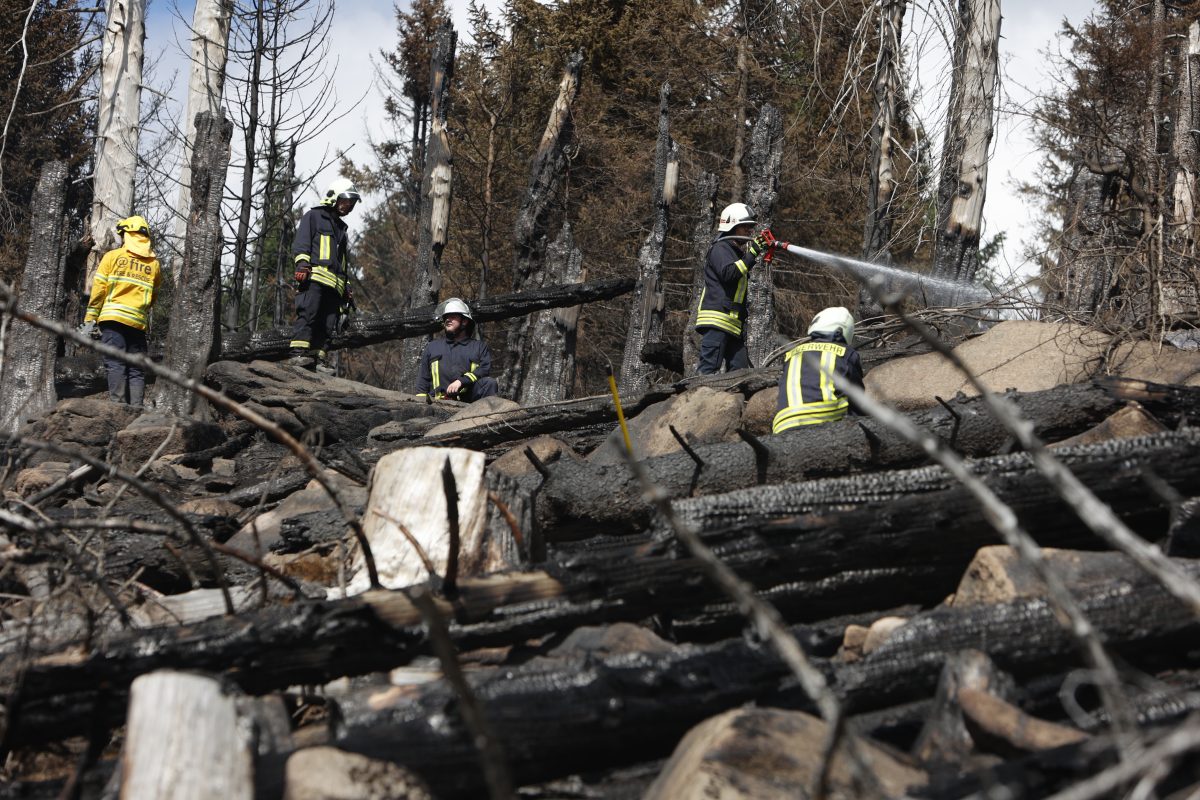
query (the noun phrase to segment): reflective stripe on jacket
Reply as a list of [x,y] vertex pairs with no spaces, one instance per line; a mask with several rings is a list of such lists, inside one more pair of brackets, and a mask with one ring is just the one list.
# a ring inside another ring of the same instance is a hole
[[417,390],[420,395],[430,394],[439,399],[445,396],[445,389],[456,380],[462,380],[464,387],[476,382],[479,378],[489,376],[492,356],[488,345],[480,339],[468,338],[451,342],[442,337],[431,339],[425,347],[419,372]]
[[773,422],[773,432],[778,433],[792,428],[841,420],[852,409],[847,397],[835,388],[832,375],[838,375],[861,388],[863,384],[861,360],[857,351],[845,344],[841,334],[814,333],[809,343],[799,345],[787,353],[785,370],[779,385],[778,411]]
[[161,269],[157,258],[140,256],[122,247],[107,252],[101,260],[93,280],[85,321],[115,321],[140,330],[147,330],[149,322],[149,313],[161,280]]
[[297,267],[306,263],[311,269],[311,280],[333,288],[344,295],[347,282],[350,257],[348,227],[332,206],[315,206],[304,214],[297,228],[293,243],[294,262]]
[[710,247],[706,259],[704,274],[704,288],[701,295],[695,329],[716,328],[741,337],[746,314],[745,306],[749,270],[756,258],[745,253],[729,238],[717,238]]

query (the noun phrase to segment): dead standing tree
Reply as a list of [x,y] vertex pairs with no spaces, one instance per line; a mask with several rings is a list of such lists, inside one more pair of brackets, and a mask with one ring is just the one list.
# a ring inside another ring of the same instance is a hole
[[689,316],[684,334],[683,349],[683,364],[685,376],[690,377],[696,375],[699,361],[699,338],[695,331],[700,299],[704,286],[704,273],[708,250],[712,242],[717,215],[718,180],[716,175],[703,171],[696,180],[695,191],[699,212],[692,235],[694,266],[692,286],[689,296]]
[[145,0],[109,0],[102,48],[100,86],[97,113],[96,159],[93,180],[93,204],[89,227],[94,244],[88,260],[85,287],[89,287],[102,254],[120,245],[115,232],[116,221],[132,212],[140,119],[139,114],[145,34]]
[[[450,87],[452,82],[457,36],[451,25],[445,23],[437,29],[430,67],[430,126],[421,187],[421,207],[417,257],[412,286],[407,299],[407,308],[416,308],[438,302],[442,282],[441,255],[446,244],[450,210],[453,165],[447,126]],[[402,350],[400,386],[405,387],[416,386],[422,350],[429,340],[427,336],[405,340]]]
[[[531,168],[529,184],[514,226],[515,257],[514,272],[514,291],[533,289],[543,285],[545,277],[542,261],[546,232],[553,203],[565,173],[568,160],[567,151],[574,139],[572,108],[578,91],[583,62],[583,54],[575,53],[569,58],[559,85],[559,90]],[[522,393],[526,379],[524,359],[531,321],[527,318],[518,321],[509,331],[501,390],[506,396],[517,397]]]
[[[229,146],[233,133],[233,123],[227,119],[204,112],[196,117],[196,135],[193,149],[191,207],[183,261],[177,290],[174,295],[165,345],[164,366],[187,377],[202,381],[206,367],[220,352],[220,334],[218,325],[220,294],[220,257],[222,246],[220,207],[230,154]],[[164,384],[157,391],[156,406],[180,414],[188,413],[193,400],[192,392],[174,384]]]
[[[784,142],[782,117],[778,109],[770,105],[764,105],[752,132],[750,148],[747,154],[748,180],[747,202],[756,215],[759,228],[770,227],[778,194],[779,178]],[[760,261],[750,273],[747,291],[747,317],[745,334],[751,365],[762,364],[775,345],[776,321],[774,302],[775,294],[769,262]]]
[[644,391],[648,387],[650,366],[641,360],[643,347],[661,340],[665,317],[665,298],[662,285],[662,264],[670,218],[670,209],[674,202],[678,177],[678,149],[669,132],[669,111],[670,85],[664,82],[660,90],[660,100],[658,134],[655,154],[653,195],[654,215],[652,229],[639,251],[638,259],[639,275],[631,305],[631,311],[620,373],[621,394],[630,395]]
[[[523,405],[532,405],[557,402],[571,397],[575,380],[575,360],[577,329],[581,305],[539,311],[531,317],[525,373],[527,379],[517,400]],[[582,264],[582,253],[575,245],[569,222],[564,222],[560,235],[549,246],[546,256],[546,280],[551,283],[568,284],[584,280],[586,271]]]
[[967,283],[972,281],[979,267],[979,245],[986,188],[989,148],[993,133],[998,81],[998,49],[1001,15],[1000,0],[959,0],[955,34],[954,69],[938,192],[938,212],[933,273],[935,277]]
[[[15,320],[6,332],[0,330],[5,345],[0,353],[0,435],[17,431],[23,418],[51,411],[57,399],[54,380],[58,337]],[[62,282],[63,266],[61,250],[63,238],[65,185],[67,166],[64,161],[52,161],[44,166],[33,199],[35,214],[32,220],[30,245],[20,291],[21,306],[26,310],[51,318],[57,316],[63,288]]]

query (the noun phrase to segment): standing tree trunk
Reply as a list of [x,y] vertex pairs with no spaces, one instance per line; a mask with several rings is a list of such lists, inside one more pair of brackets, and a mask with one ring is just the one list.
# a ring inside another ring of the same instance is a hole
[[[902,25],[907,0],[879,0],[879,46],[875,70],[874,98],[875,102],[875,116],[871,132],[872,156],[869,193],[862,252],[864,260],[890,265],[892,258],[890,250],[893,226],[892,204],[897,187],[896,170],[894,156],[897,110],[902,81],[900,70]],[[865,286],[859,293],[859,316],[875,316],[882,312]]]
[[973,280],[979,266],[979,245],[987,178],[987,165],[995,115],[998,78],[998,45],[1000,30],[1000,0],[959,0],[953,77],[938,193],[938,213],[933,272],[934,277],[968,283]]
[[[442,280],[440,261],[446,243],[451,200],[452,158],[447,130],[447,120],[450,86],[452,82],[456,43],[456,34],[450,24],[444,24],[437,29],[430,68],[431,125],[428,146],[424,155],[418,247],[414,278],[408,297],[407,308],[416,308],[438,302]],[[405,389],[416,386],[421,354],[430,337],[419,337],[405,341],[402,349],[400,386]]]
[[[532,314],[526,372],[527,379],[519,397],[515,398],[523,405],[559,402],[569,398],[573,392],[575,380],[575,352],[578,323],[581,306],[567,307],[540,311]],[[560,235],[550,244],[546,256],[547,284],[570,284],[584,281],[587,274],[582,264],[582,252],[575,246],[569,221],[564,223]]]
[[[771,105],[764,105],[752,132],[750,149],[747,155],[749,179],[747,201],[754,212],[760,228],[770,227],[778,194],[779,174],[783,152],[783,125],[781,113]],[[776,324],[773,281],[769,263],[760,260],[751,271],[747,292],[747,320],[745,328],[746,345],[752,365],[761,364],[775,346]]]
[[[191,208],[179,283],[173,298],[169,326],[164,347],[164,366],[197,380],[202,380],[207,365],[219,352],[220,256],[222,248],[220,207],[230,154],[229,147],[234,127],[230,120],[203,112],[196,117],[196,137],[193,154]],[[187,390],[161,380],[158,384],[156,406],[180,415],[190,411],[192,396]]]
[[[64,220],[63,212],[67,169],[65,162],[53,160],[44,166],[34,195],[30,245],[19,295],[21,308],[48,318],[56,318],[63,290],[63,264],[61,256]],[[4,356],[0,363],[0,435],[17,432],[23,419],[50,411],[57,400],[54,379],[57,360],[57,336],[14,320],[5,337]]]
[[294,140],[290,143],[285,171],[286,186],[278,212],[279,244],[275,250],[275,297],[273,309],[272,324],[276,327],[283,325],[288,314],[291,297],[289,279],[293,264],[289,245],[294,237],[294,222],[292,213],[295,203],[294,197],[296,185],[295,170],[297,145]]
[[145,0],[108,0],[107,21],[102,44],[100,82],[97,110],[97,131],[92,210],[89,228],[93,241],[84,286],[89,287],[102,254],[120,244],[115,231],[115,223],[132,212],[138,146],[139,116],[145,33]]
[[743,196],[746,179],[743,164],[745,149],[749,75],[747,54],[748,44],[748,34],[745,28],[745,7],[742,3],[742,22],[737,33],[736,70],[736,92],[734,112],[734,145],[731,160],[731,170],[730,193],[731,202],[735,202]]
[[669,109],[670,85],[664,82],[660,90],[659,126],[655,157],[653,194],[654,218],[652,229],[639,251],[639,278],[634,292],[620,375],[621,393],[630,396],[644,391],[648,384],[650,368],[641,358],[643,347],[661,340],[665,316],[665,300],[662,284],[662,263],[670,217],[670,208],[675,199],[678,174],[678,149],[669,132]]
[[717,214],[718,179],[716,175],[703,171],[696,180],[695,191],[699,213],[692,234],[692,242],[694,269],[692,287],[689,297],[689,315],[683,339],[683,364],[686,377],[696,375],[699,362],[699,337],[695,331],[700,299],[704,286],[704,273],[708,250],[713,240]]
[[[515,259],[513,291],[523,291],[542,286],[544,282],[543,262],[546,232],[552,208],[567,167],[566,152],[573,140],[572,108],[578,92],[583,56],[577,52],[569,58],[560,83],[559,92],[532,163],[528,187],[514,226]],[[530,319],[522,319],[509,329],[505,358],[505,371],[501,379],[502,393],[510,397],[520,397],[526,380],[524,359],[531,323]]]
[[[221,109],[228,56],[228,46],[233,9],[232,0],[197,0],[192,25],[191,71],[184,115],[184,129],[183,150],[180,168],[180,190],[178,199],[174,251],[182,253],[188,220],[187,212],[190,207],[192,153],[195,134],[187,125],[198,113],[206,111],[216,116]],[[177,286],[179,270],[174,269],[173,276]]]
[[1177,100],[1172,146],[1172,153],[1175,170],[1171,188],[1171,232],[1168,239],[1172,256],[1172,276],[1167,291],[1167,314],[1178,314],[1187,309],[1195,309],[1200,300],[1200,277],[1195,266],[1197,235],[1197,174],[1200,169],[1200,149],[1197,142],[1200,129],[1200,22],[1193,21],[1188,28],[1187,44],[1180,56],[1176,73],[1175,93]]

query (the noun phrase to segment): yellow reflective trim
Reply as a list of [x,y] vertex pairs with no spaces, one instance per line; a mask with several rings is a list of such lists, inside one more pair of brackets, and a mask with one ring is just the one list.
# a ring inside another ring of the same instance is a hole
[[432,389],[435,393],[440,389],[440,362],[436,360],[431,363],[432,385]]
[[329,261],[331,256],[331,237],[325,233],[319,236],[319,260],[324,261]]
[[116,284],[125,284],[132,285],[151,290],[154,288],[154,284],[151,282],[125,276],[111,278],[111,283]]
[[308,349],[310,346],[310,342],[306,340],[293,340],[289,343],[291,348],[304,349]]
[[297,254],[294,258],[294,262],[309,262],[311,259],[309,254],[305,253],[300,253],[302,254]]
[[747,286],[748,282],[747,277],[744,273],[740,279],[739,279],[733,300],[733,302],[740,304],[744,303],[747,291]]

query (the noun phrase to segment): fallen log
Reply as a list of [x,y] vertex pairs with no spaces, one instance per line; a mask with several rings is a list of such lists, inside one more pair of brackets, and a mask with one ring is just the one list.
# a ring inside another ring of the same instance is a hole
[[[506,666],[478,676],[473,686],[489,720],[504,741],[514,777],[520,783],[545,780],[577,771],[643,761],[667,753],[684,731],[705,718],[748,702],[815,712],[812,704],[771,650],[740,640],[709,647],[681,647],[667,653],[616,654],[582,653],[559,660],[543,657],[520,667]],[[893,636],[894,642],[858,665],[817,661],[847,708],[863,711],[933,694],[945,659],[962,649],[979,649],[1013,672],[1080,663],[1074,641],[1043,600],[1018,602],[968,610],[940,609],[920,615]],[[474,796],[481,785],[474,747],[457,714],[444,713],[456,700],[444,680],[413,687],[361,690],[339,699],[335,744],[342,749],[391,760],[419,771],[441,796]],[[1155,655],[1171,653],[1179,664],[1179,647],[1200,628],[1190,611],[1137,570],[1105,586],[1092,586],[1078,596],[1107,643],[1140,664]],[[1200,578],[1200,564],[1190,564],[1189,571]],[[432,727],[428,721],[436,716],[442,724]]]
[[[850,418],[841,422],[803,428],[754,441],[694,447],[695,456],[683,452],[644,460],[643,465],[652,482],[674,499],[715,494],[748,487],[915,466],[927,462],[924,452],[872,419]],[[537,483],[532,522],[550,541],[580,539],[595,535],[629,533],[648,526],[652,513],[641,486],[625,464],[607,466],[583,462],[562,462],[552,466],[545,481]],[[1033,423],[1036,434],[1052,442],[1087,429],[1121,408],[1125,382],[1108,380],[1010,396],[1024,417]],[[911,415],[916,423],[945,439],[966,456],[989,456],[1013,445],[1008,431],[989,415],[980,399],[959,397],[941,406]],[[1200,390],[1161,386],[1172,396],[1146,394],[1145,404],[1155,414],[1182,405],[1200,408]]]
[[[74,692],[75,703],[89,705],[100,686],[123,687],[140,673],[159,668],[199,669],[227,673],[250,692],[313,683],[400,666],[426,650],[426,640],[419,614],[402,592],[369,592],[347,600],[306,602],[269,607],[228,620],[210,620],[186,627],[117,634],[95,641],[87,654],[36,658],[23,666],[20,695],[25,710],[18,728],[21,736],[37,740],[77,725],[88,716],[58,702]],[[979,548],[998,541],[967,490],[957,487],[923,496],[707,534],[704,541],[793,621],[892,607],[905,602],[934,603],[954,591],[961,573]],[[670,541],[607,538],[565,549],[540,573],[508,574],[459,581],[459,596],[444,608],[456,621],[450,632],[459,649],[494,646],[617,620],[706,616],[708,633],[735,633],[745,623],[740,614],[700,575],[691,558]],[[1188,431],[1095,448],[1108,456],[1078,469],[1079,478],[1144,536],[1165,530],[1167,509],[1147,502],[1147,492],[1133,476],[1144,469],[1168,476],[1178,492],[1200,493],[1200,432]],[[1063,546],[1096,543],[1082,523],[1073,518],[1034,470],[1006,478],[996,488],[1045,546]],[[17,665],[0,661],[0,689],[14,684]]]
[[[613,298],[631,292],[635,280],[627,278],[613,278],[582,283],[547,287],[521,292],[517,292],[469,301],[476,323],[483,323],[527,315],[543,309],[569,307]],[[408,310],[401,314],[358,315],[351,320],[346,331],[333,337],[326,346],[328,350],[353,348],[428,334],[438,330],[441,322],[434,317],[435,307],[431,305]],[[220,354],[222,360],[246,361],[281,357],[288,351],[292,333],[286,327],[253,333],[227,333],[223,339]]]

